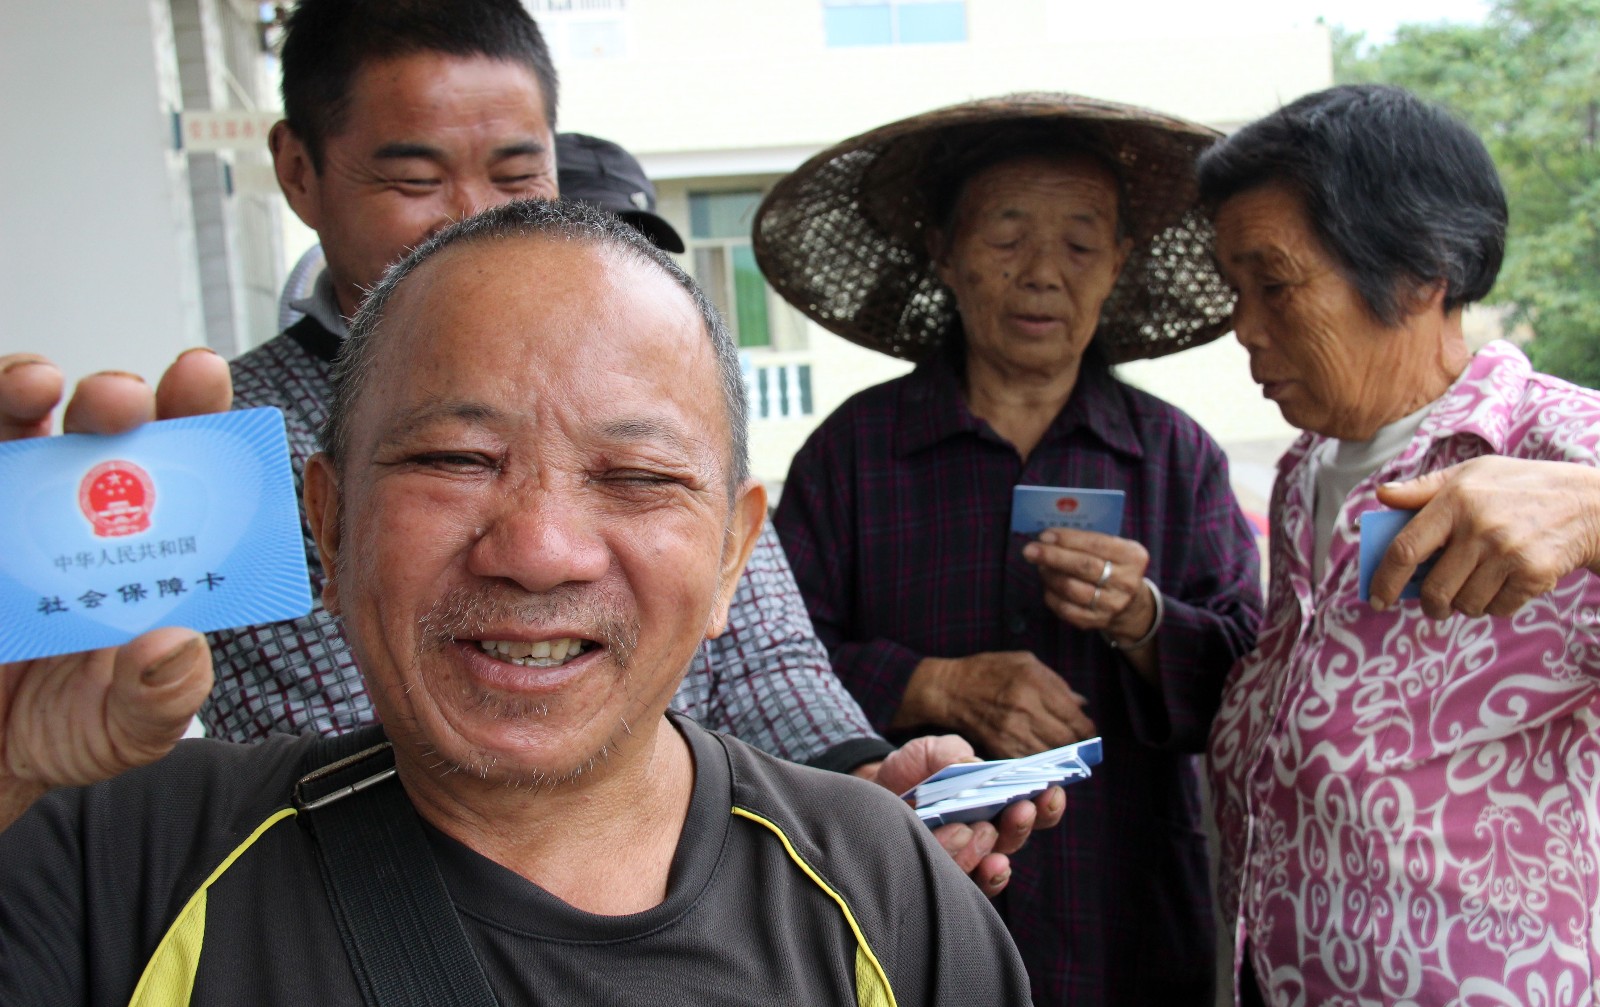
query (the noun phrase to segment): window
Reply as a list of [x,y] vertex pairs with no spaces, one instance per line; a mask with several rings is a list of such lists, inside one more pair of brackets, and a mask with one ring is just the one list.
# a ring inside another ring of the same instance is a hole
[[813,414],[813,406],[810,364],[794,362],[757,362],[748,354],[741,353],[741,367],[747,391],[751,418],[756,420],[783,419],[809,416]]
[[568,61],[614,60],[628,56],[629,13],[626,0],[524,0],[524,5],[537,22],[553,56],[558,64]]
[[722,192],[690,192],[690,249],[693,275],[734,329],[740,348],[772,346],[767,287],[756,264],[750,238],[754,214],[763,194],[758,191],[730,191]]
[[965,0],[822,0],[826,43],[829,47],[962,42],[966,41]]

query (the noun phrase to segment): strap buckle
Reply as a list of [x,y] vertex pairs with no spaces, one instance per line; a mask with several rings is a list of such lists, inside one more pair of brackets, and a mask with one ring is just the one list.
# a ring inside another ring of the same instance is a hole
[[[379,744],[320,768],[302,777],[295,785],[293,802],[298,811],[307,812],[326,806],[385,781],[396,775],[397,770],[393,762],[392,743],[385,741]],[[339,784],[340,779],[346,779],[365,762],[376,759],[381,760],[388,756],[388,764],[347,784]]]

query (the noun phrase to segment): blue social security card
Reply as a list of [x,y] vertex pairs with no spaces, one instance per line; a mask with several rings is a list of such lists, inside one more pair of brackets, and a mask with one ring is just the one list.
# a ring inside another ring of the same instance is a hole
[[[1376,510],[1363,513],[1359,518],[1360,546],[1358,597],[1362,601],[1369,601],[1371,581],[1388,548],[1400,531],[1417,513],[1412,510]],[[1419,598],[1421,583],[1433,568],[1434,560],[1430,558],[1418,567],[1399,595],[1400,599]]]
[[1125,498],[1124,490],[1065,488],[1019,485],[1013,488],[1011,532],[1032,536],[1052,528],[1066,528],[1087,530],[1114,536],[1120,535]]
[[276,408],[261,408],[144,424],[130,433],[110,436],[70,435],[0,443],[0,525],[6,541],[0,552],[0,661],[14,661],[121,644],[155,627],[182,626],[204,631],[289,619],[308,613],[311,603],[305,552],[282,415]]

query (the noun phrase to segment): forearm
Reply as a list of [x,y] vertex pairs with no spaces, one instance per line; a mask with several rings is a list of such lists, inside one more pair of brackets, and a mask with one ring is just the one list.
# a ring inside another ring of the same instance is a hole
[[1153,688],[1160,690],[1160,631],[1164,618],[1164,599],[1152,582],[1146,580],[1119,626],[1108,627],[1104,634],[1107,641],[1121,656],[1128,667]]
[[1140,674],[1128,677],[1126,694],[1137,737],[1146,744],[1183,751],[1202,751],[1221,695],[1222,684],[1234,662],[1254,645],[1255,623],[1259,617],[1251,606],[1241,606],[1220,612],[1167,597],[1163,624],[1150,648],[1156,668],[1153,680]]
[[951,726],[948,705],[945,700],[949,661],[937,658],[923,658],[915,666],[904,688],[901,701],[889,725],[891,729],[903,729],[925,725]]
[[939,723],[935,720],[907,720],[902,713],[912,678],[924,657],[899,643],[880,638],[868,641],[837,644],[829,650],[836,674],[856,699],[872,725],[879,731],[922,723]]

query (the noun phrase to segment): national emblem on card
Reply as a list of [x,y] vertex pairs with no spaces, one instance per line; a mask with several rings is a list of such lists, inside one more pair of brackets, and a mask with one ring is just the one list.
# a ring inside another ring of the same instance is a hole
[[92,525],[95,536],[112,537],[139,533],[149,530],[155,497],[154,483],[144,469],[130,461],[112,460],[100,464],[89,470],[80,483],[78,498],[81,510]]

